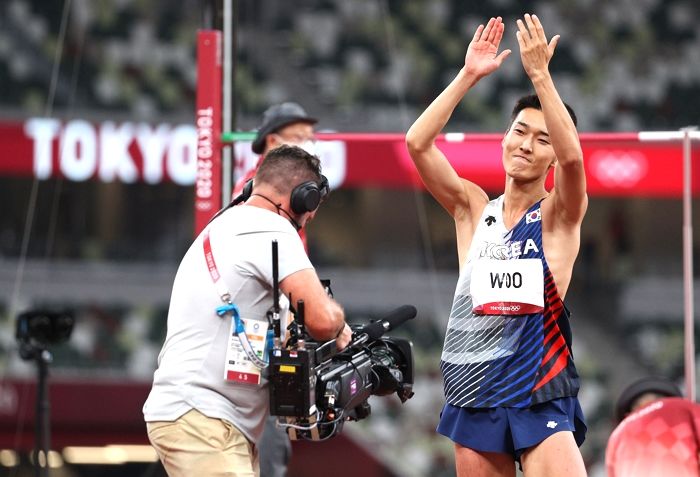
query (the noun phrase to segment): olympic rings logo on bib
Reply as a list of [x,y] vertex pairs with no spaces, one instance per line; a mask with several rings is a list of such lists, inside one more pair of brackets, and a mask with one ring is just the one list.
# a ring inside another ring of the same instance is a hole
[[543,306],[541,306],[525,303],[499,302],[493,302],[477,306],[473,308],[473,314],[500,315],[518,315],[538,313],[544,310]]

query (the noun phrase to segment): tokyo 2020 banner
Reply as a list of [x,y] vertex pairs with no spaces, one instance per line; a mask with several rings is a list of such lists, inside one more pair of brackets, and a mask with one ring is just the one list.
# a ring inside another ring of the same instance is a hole
[[[119,181],[126,183],[142,182],[153,184],[169,181],[185,187],[195,186],[197,178],[197,158],[198,136],[195,125],[185,124],[180,125],[106,121],[97,123],[81,119],[65,121],[49,118],[31,118],[21,122],[0,122],[0,176],[34,177],[39,179],[62,178],[71,181],[99,180],[105,182]],[[582,133],[581,137],[587,173],[589,195],[615,197],[681,197],[683,185],[683,155],[681,142],[641,142],[638,133]],[[402,133],[319,133],[316,150],[322,161],[323,170],[333,188],[358,188],[362,187],[401,188],[423,187],[407,152]],[[505,183],[501,162],[501,134],[445,134],[438,139],[438,146],[446,155],[461,177],[473,180],[488,190],[500,191]],[[237,178],[256,164],[257,158],[247,141],[233,144],[235,161],[234,172]],[[698,167],[693,169],[693,191],[697,192]],[[696,141],[692,154],[696,157],[700,146]]]

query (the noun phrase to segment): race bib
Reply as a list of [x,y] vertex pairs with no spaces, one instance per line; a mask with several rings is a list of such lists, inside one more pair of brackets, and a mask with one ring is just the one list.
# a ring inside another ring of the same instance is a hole
[[[224,379],[231,382],[258,385],[261,380],[261,369],[256,366],[248,357],[241,341],[241,337],[235,334],[235,321],[231,318],[231,328],[224,369]],[[243,321],[245,329],[245,333],[253,351],[260,359],[264,359],[265,348],[268,325],[267,321],[263,320],[247,319]]]
[[473,313],[487,315],[521,315],[541,312],[544,308],[544,277],[542,261],[538,259],[520,259],[506,260],[480,259],[474,261],[471,277],[470,290],[472,301]]

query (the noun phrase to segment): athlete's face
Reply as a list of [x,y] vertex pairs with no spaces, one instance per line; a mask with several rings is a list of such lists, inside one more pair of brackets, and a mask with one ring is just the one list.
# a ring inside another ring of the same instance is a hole
[[555,163],[556,159],[544,119],[543,112],[533,108],[527,108],[520,111],[502,140],[504,168],[508,176],[523,180],[532,180],[544,177]]

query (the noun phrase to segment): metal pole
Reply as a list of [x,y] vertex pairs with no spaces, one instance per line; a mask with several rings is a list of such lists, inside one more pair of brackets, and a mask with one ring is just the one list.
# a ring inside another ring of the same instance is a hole
[[[232,131],[232,126],[231,106],[232,102],[232,62],[233,8],[232,4],[233,0],[224,0],[223,31],[223,93],[222,116],[222,131]],[[223,205],[228,204],[231,200],[232,166],[232,145],[223,145],[222,158],[222,184],[221,188]]]
[[196,163],[197,175],[195,183],[194,226],[195,237],[204,228],[214,214],[222,206],[221,199],[221,105],[222,101],[221,88],[221,30],[199,30],[197,34],[197,92],[196,97],[197,159]]
[[692,223],[692,139],[700,139],[696,126],[683,128],[678,132],[640,132],[638,136],[640,141],[650,141],[669,142],[681,140],[683,147],[683,222],[682,230],[683,238],[683,277],[684,299],[684,375],[687,399],[695,403],[696,390],[694,327],[694,297],[693,274],[693,246]]
[[50,404],[48,392],[48,366],[52,359],[52,354],[47,350],[38,348],[35,350],[38,369],[38,379],[37,388],[35,426],[35,451],[34,455],[35,477],[47,477],[49,473],[50,431]]
[[695,402],[696,389],[694,333],[694,298],[693,275],[693,245],[692,222],[692,173],[691,154],[692,154],[690,133],[694,128],[683,128],[683,137],[684,179],[683,206],[683,251],[684,261],[683,265],[684,287],[684,347],[686,395],[689,400]]

